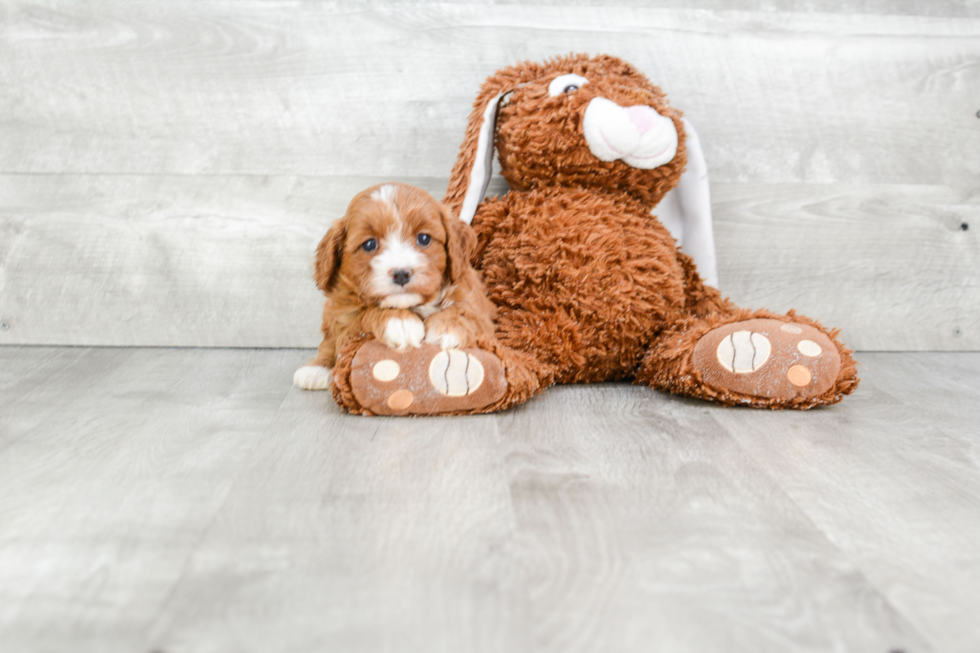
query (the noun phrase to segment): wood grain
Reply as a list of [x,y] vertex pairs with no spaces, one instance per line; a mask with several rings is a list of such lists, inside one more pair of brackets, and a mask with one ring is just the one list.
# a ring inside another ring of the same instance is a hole
[[980,240],[980,204],[976,196],[942,187],[914,186],[779,185],[718,184],[712,190],[721,289],[740,305],[784,311],[793,308],[843,330],[842,337],[852,348],[862,350],[977,350],[980,346]]
[[803,311],[842,328],[848,344],[866,350],[972,350],[980,348],[977,229],[980,134],[975,90],[980,82],[980,21],[973,3],[836,0],[721,3],[702,0],[686,8],[670,0],[651,6],[486,5],[479,3],[361,4],[211,1],[190,3],[93,5],[17,0],[0,8],[0,142],[0,321],[0,344],[232,346],[315,346],[320,298],[308,278],[314,244],[354,193],[372,183],[399,178],[442,193],[477,86],[492,70],[520,59],[541,59],[569,49],[618,53],[650,74],[699,127],[712,180],[722,290],[742,304]]
[[[318,345],[321,297],[311,280],[313,252],[319,239],[355,193],[384,178],[94,175],[90,176],[0,175],[0,316],[11,328],[0,332],[0,344],[310,347]],[[976,198],[945,187],[742,184],[715,184],[712,191],[721,289],[742,305],[787,310],[791,307],[842,329],[845,342],[861,350],[968,350],[980,348],[980,208]],[[406,178],[441,197],[445,179]]]
[[[312,346],[317,345],[322,296],[311,280],[315,246],[335,218],[342,216],[351,197],[376,180],[356,178],[331,179],[206,176],[15,176],[0,177],[0,315],[11,327],[0,333],[0,343],[210,346]],[[425,186],[429,180],[411,179],[414,183]]]
[[648,389],[615,384],[555,388],[522,409],[500,415],[501,429],[516,449],[508,458],[520,546],[528,572],[529,610],[538,651],[661,651],[920,650],[928,648],[908,622],[877,595],[867,580],[753,462],[701,403],[658,394]]
[[864,353],[861,358],[865,366],[863,385],[844,410],[821,411],[802,421],[787,413],[749,414],[732,411],[713,411],[716,417],[825,535],[861,569],[869,581],[939,650],[965,653],[976,650],[980,629],[974,616],[980,612],[980,558],[975,547],[980,538],[980,455],[977,448],[976,424],[980,418],[980,391],[977,381],[980,359],[976,354],[936,354],[921,358]]
[[[297,353],[126,349],[46,350],[0,347],[0,384],[19,386],[32,401],[0,394],[0,423],[5,437],[0,450],[0,635],[4,651],[68,650],[89,651],[139,651],[147,629],[185,568],[188,554],[195,549],[241,470],[240,462],[267,432],[286,391]],[[17,416],[26,410],[47,418],[29,425]],[[60,357],[78,358],[58,370],[51,364]],[[28,371],[14,378],[12,370],[35,368],[45,374]]]
[[[616,6],[668,9],[736,10],[743,11],[858,14],[877,15],[895,15],[980,18],[980,7],[970,0],[933,0],[929,2],[918,0],[617,0]],[[594,0],[537,0],[534,5],[563,7],[574,6],[594,6]],[[523,4],[522,0],[448,0],[454,4],[481,5],[491,6]],[[426,4],[426,0],[416,0],[411,4]]]
[[99,367],[91,366],[86,359],[86,350],[81,348],[52,348],[26,349],[10,347],[4,349],[0,369],[0,394],[3,398],[3,410],[0,422],[0,452],[35,427],[52,417],[50,406],[72,391],[81,367],[89,377],[89,384],[98,385],[107,370]]
[[[286,174],[444,177],[450,171],[478,85],[496,69],[526,59],[539,60],[569,51],[610,52],[631,61],[663,87],[698,127],[715,182],[940,184],[972,189],[980,172],[977,87],[980,82],[980,24],[971,5],[944,3],[937,15],[882,15],[884,3],[797,3],[798,12],[724,11],[709,2],[704,10],[628,7],[508,6],[497,9],[467,4],[368,4],[209,1],[203,2],[85,4],[18,0],[4,5],[0,35],[0,82],[8,90],[0,100],[0,171],[46,173]],[[896,13],[930,14],[925,2],[903,4]],[[750,3],[736,7],[774,7],[773,3]],[[813,13],[822,5],[841,13]]]
[[492,416],[451,419],[373,419],[343,415],[326,394],[292,390],[269,436],[253,453],[241,477],[188,567],[185,575],[149,634],[153,645],[172,653],[251,650],[312,651],[529,651],[524,572],[513,552],[514,517],[501,455],[508,447]]
[[[290,390],[290,374],[312,351],[0,347],[0,621],[0,638],[6,650],[221,652],[244,651],[678,651],[971,651],[976,639],[980,462],[976,446],[980,354],[863,354],[864,380],[858,393],[837,406],[805,412],[731,410],[623,384],[557,387],[520,408],[499,415],[442,419],[366,418],[343,415],[327,394]],[[25,424],[20,401],[32,397],[29,410],[49,417]]]

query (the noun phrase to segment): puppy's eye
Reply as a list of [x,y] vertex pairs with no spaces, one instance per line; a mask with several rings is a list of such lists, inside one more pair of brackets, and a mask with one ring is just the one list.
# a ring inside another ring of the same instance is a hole
[[576,85],[568,85],[563,89],[563,93],[568,94],[569,94],[578,90],[580,88]]
[[370,239],[361,244],[361,249],[366,252],[372,252],[376,250],[378,246],[378,242],[374,239]]
[[417,235],[417,241],[418,245],[424,247],[430,244],[431,240],[431,236],[428,234],[422,233]]

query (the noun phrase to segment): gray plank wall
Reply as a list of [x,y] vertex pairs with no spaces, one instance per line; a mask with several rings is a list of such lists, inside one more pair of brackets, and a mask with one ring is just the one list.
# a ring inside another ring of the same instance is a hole
[[321,300],[309,277],[314,245],[354,193],[372,183],[400,178],[441,194],[456,154],[471,103],[482,80],[500,66],[575,51],[615,53],[641,67],[684,110],[701,134],[711,175],[721,289],[741,304],[785,310],[793,307],[842,328],[849,344],[863,350],[978,350],[980,341],[980,3],[969,1],[782,0],[626,2],[610,7],[460,3],[352,3],[212,0],[200,2],[36,2],[9,0],[0,11],[0,344],[314,347]]

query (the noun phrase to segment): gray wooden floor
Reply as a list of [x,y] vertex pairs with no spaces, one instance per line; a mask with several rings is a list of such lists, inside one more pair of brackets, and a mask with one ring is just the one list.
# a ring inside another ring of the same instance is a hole
[[311,353],[304,350],[229,350],[0,347],[0,651],[195,652],[238,651],[556,651],[765,651],[970,652],[980,645],[980,353],[862,354],[863,386],[839,406],[802,413],[727,409],[623,384],[555,388],[526,406],[495,416],[431,419],[351,417],[340,412],[326,393],[301,393],[290,386],[291,374]]

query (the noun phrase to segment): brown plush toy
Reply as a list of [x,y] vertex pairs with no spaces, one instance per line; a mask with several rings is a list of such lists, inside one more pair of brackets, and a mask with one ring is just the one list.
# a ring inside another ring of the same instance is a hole
[[[498,310],[496,339],[480,343],[480,349],[444,352],[430,344],[400,354],[363,335],[347,342],[334,369],[334,397],[351,412],[370,414],[453,414],[490,412],[519,404],[552,384],[630,380],[669,392],[707,399],[726,405],[803,409],[837,402],[859,384],[850,350],[836,340],[837,333],[804,316],[738,308],[701,280],[693,262],[651,211],[678,182],[687,162],[684,125],[679,111],[669,106],[663,92],[629,64],[614,57],[577,55],[502,69],[482,84],[444,202],[475,229],[479,240],[473,259]],[[484,201],[495,144],[510,193]],[[398,368],[399,376],[373,373]]]

